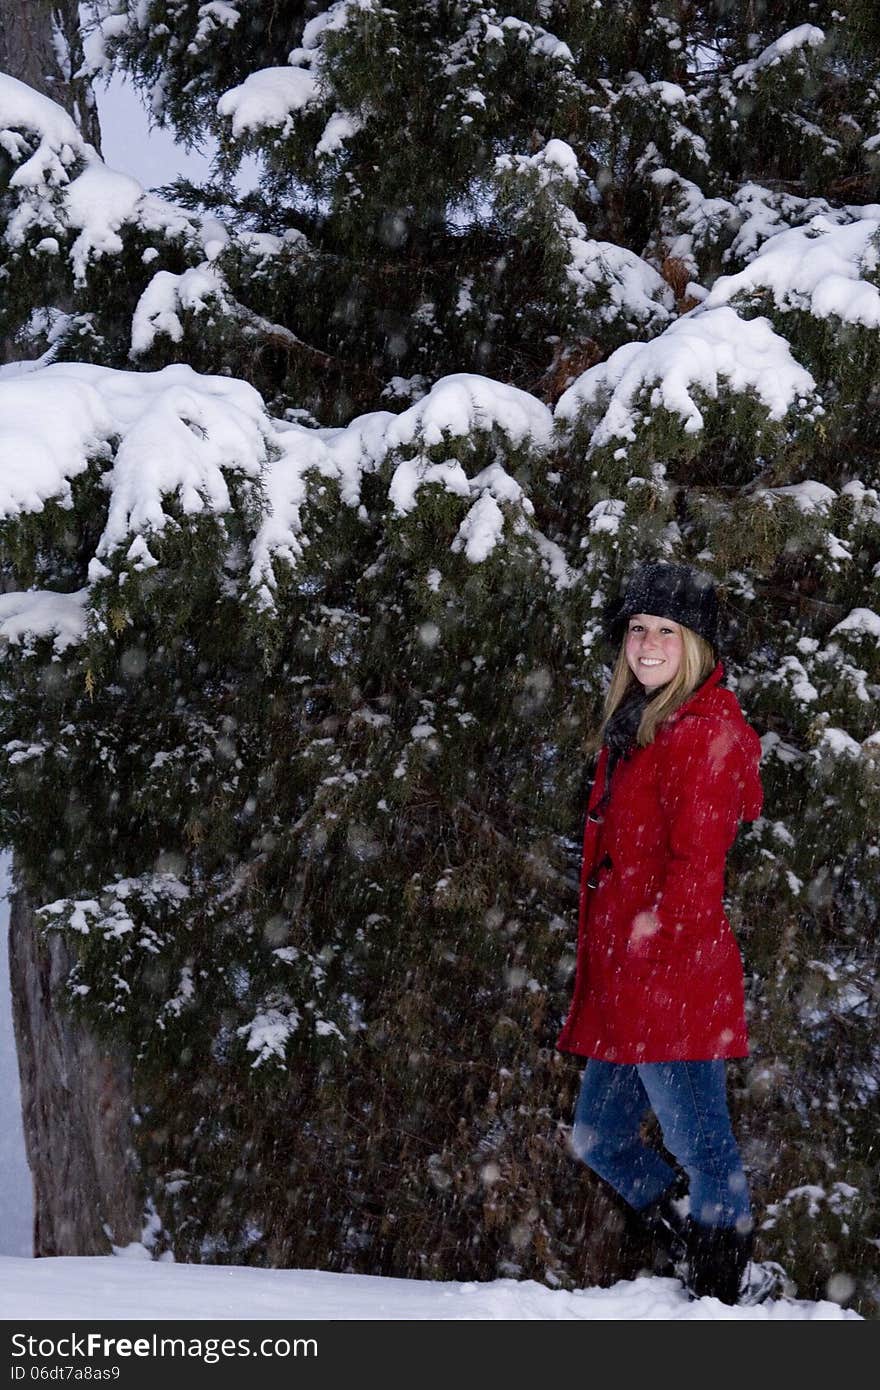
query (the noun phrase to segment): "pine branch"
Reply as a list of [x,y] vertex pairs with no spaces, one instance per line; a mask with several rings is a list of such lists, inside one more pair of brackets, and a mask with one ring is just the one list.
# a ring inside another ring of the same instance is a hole
[[309,355],[324,366],[330,366],[339,360],[332,355],[305,342],[284,325],[273,323],[237,301],[232,301],[231,306],[233,315],[243,326],[245,331],[251,335],[259,335],[267,345],[291,352]]

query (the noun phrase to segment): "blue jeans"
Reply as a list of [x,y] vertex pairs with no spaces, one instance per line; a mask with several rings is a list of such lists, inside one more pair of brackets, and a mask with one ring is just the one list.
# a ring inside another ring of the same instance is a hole
[[578,1157],[612,1186],[636,1211],[649,1205],[668,1189],[678,1176],[661,1155],[642,1140],[639,1127],[648,1110],[652,1108],[660,1124],[664,1144],[688,1175],[691,1216],[701,1224],[751,1230],[752,1222],[747,1182],[727,1110],[725,1061],[679,1061],[626,1065],[590,1059],[586,1064],[574,1118],[572,1145]]

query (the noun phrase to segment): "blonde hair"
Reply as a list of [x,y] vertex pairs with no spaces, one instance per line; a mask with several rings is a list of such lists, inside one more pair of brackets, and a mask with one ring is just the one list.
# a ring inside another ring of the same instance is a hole
[[[682,640],[682,657],[677,673],[647,704],[642,714],[636,736],[637,746],[644,747],[652,742],[661,723],[697,689],[715,668],[716,660],[711,646],[705,639],[688,627],[679,624]],[[602,745],[609,720],[631,689],[640,683],[633,674],[626,659],[626,634],[625,630],[604,701],[602,722],[597,732],[588,738],[585,746],[587,754],[592,754]]]

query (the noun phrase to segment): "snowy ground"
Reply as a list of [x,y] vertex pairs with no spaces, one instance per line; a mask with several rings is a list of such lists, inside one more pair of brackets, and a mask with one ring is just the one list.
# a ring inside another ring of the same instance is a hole
[[833,1302],[775,1301],[753,1308],[731,1308],[710,1297],[689,1303],[677,1280],[645,1277],[619,1283],[608,1289],[553,1290],[536,1282],[501,1279],[485,1283],[434,1282],[310,1271],[188,1265],[112,1257],[32,1259],[0,1258],[0,1318],[30,1320],[227,1320],[591,1320],[862,1320]]

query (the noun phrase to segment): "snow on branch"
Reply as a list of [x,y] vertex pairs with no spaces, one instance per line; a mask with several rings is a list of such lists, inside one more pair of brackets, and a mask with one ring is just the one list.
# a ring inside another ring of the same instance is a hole
[[375,13],[381,10],[380,0],[337,0],[308,22],[304,27],[301,46],[291,51],[289,58],[290,64],[311,64],[322,55],[324,41],[327,34],[343,30],[359,14]]
[[553,33],[519,18],[509,15],[499,21],[497,11],[488,7],[469,16],[464,34],[450,44],[446,51],[443,71],[445,76],[453,76],[475,64],[482,70],[497,60],[492,50],[507,46],[518,45],[528,50],[531,55],[551,65],[564,74],[568,74],[575,66],[574,55],[568,45]]
[[512,172],[532,175],[538,188],[542,189],[555,183],[567,183],[576,189],[585,178],[576,155],[569,143],[554,137],[537,153],[530,155],[506,153],[495,160],[495,171],[500,174]]
[[672,316],[675,299],[669,285],[651,264],[623,245],[591,239],[586,228],[567,203],[578,189],[591,194],[592,184],[570,144],[553,137],[536,154],[506,153],[496,158],[494,167],[503,205],[515,207],[518,222],[542,216],[561,246],[565,287],[580,309],[588,309],[606,324],[619,320],[632,325],[663,326]]
[[847,617],[833,627],[828,635],[832,637],[839,633],[855,633],[860,637],[864,636],[872,639],[880,649],[880,616],[872,609],[858,607],[851,610]]
[[880,207],[870,205],[859,219],[843,227],[825,215],[814,216],[806,226],[779,232],[761,246],[753,260],[738,274],[718,278],[703,306],[707,309],[727,304],[737,296],[769,292],[779,310],[803,310],[820,319],[834,317],[848,323],[876,329],[880,324],[880,289],[864,277],[876,274],[880,263],[878,236],[880,229]]
[[0,146],[19,166],[10,178],[10,186],[17,188],[33,188],[41,185],[54,186],[66,183],[69,177],[68,170],[88,149],[73,120],[62,107],[10,75],[0,72]]
[[154,373],[128,373],[90,364],[63,363],[0,381],[0,520],[41,511],[49,500],[69,509],[73,505],[70,481],[86,470],[92,460],[114,458],[105,480],[111,498],[106,525],[97,547],[94,579],[107,572],[101,561],[137,536],[162,532],[169,519],[163,502],[173,496],[188,515],[208,510],[219,515],[231,508],[225,470],[257,479],[266,460],[271,426],[258,393],[243,380],[199,375],[182,363]]
[[[705,250],[712,254],[719,243],[732,238],[721,256],[723,264],[752,262],[756,256],[765,254],[767,242],[785,232],[799,229],[810,239],[841,226],[862,222],[878,213],[875,205],[834,207],[823,197],[798,197],[779,188],[768,188],[751,181],[744,182],[729,198],[707,197],[699,186],[668,167],[651,167],[658,157],[652,145],[643,157],[642,164],[654,186],[663,191],[664,201],[660,224],[665,254],[683,260],[695,277],[698,272],[697,256]],[[795,258],[799,258],[804,247],[799,243]],[[717,283],[728,285],[729,279]]]
[[825,42],[825,34],[823,30],[811,24],[803,24],[788,31],[770,44],[755,58],[735,68],[731,76],[733,83],[741,89],[754,88],[757,75],[769,69],[777,67],[785,60],[795,55],[802,57],[807,50],[817,48]]
[[[338,0],[308,22],[303,31],[301,46],[288,54],[288,65],[262,69],[250,73],[243,83],[223,93],[217,103],[217,114],[230,120],[233,136],[239,138],[262,129],[278,130],[282,139],[292,134],[295,116],[308,108],[317,106],[330,95],[333,83],[330,65],[325,62],[324,46],[327,37],[344,29],[360,15],[382,13],[382,7],[373,0]],[[330,116],[317,149],[319,155],[334,154],[345,140],[357,132],[361,123],[358,113],[337,111]]]
[[781,420],[795,404],[803,410],[814,403],[815,384],[809,372],[793,360],[788,342],[774,332],[767,318],[741,319],[731,308],[721,307],[709,310],[699,309],[677,320],[653,341],[624,344],[606,361],[588,370],[563,394],[556,408],[556,418],[567,425],[582,417],[594,422],[590,445],[592,450],[619,441],[633,442],[653,411],[662,408],[681,419],[686,434],[695,434],[703,428],[704,419],[696,397],[700,393],[714,401],[726,390],[733,394],[753,393],[764,407],[770,420]]
[[562,209],[562,227],[568,234],[570,260],[566,268],[566,276],[573,287],[580,303],[596,302],[596,310],[600,321],[611,322],[620,318],[635,324],[661,325],[671,320],[675,302],[674,293],[662,276],[648,262],[625,247],[613,243],[588,239],[581,224],[569,209]]
[[648,82],[639,72],[632,72],[613,100],[626,100],[640,104],[651,110],[654,123],[665,130],[671,149],[680,149],[704,166],[710,166],[710,157],[704,138],[687,124],[687,120],[698,121],[702,118],[698,96],[688,93],[678,84],[666,81]]
[[740,225],[731,245],[724,254],[723,261],[750,261],[767,240],[785,230],[810,223],[816,216],[822,216],[830,223],[844,223],[853,221],[852,210],[833,208],[824,198],[816,197],[804,199],[778,189],[771,190],[753,182],[746,182],[733,196],[733,202]]
[[[109,500],[105,524],[87,570],[91,586],[108,578],[121,560],[122,575],[157,566],[149,544],[166,530],[173,515],[226,517],[238,505],[231,492],[233,478],[244,484],[252,503],[247,581],[257,610],[274,610],[278,560],[294,568],[306,544],[300,520],[310,470],[338,482],[341,503],[367,519],[360,497],[363,477],[376,472],[394,454],[388,504],[402,515],[408,507],[397,505],[407,493],[413,506],[419,485],[445,472],[439,463],[419,472],[417,459],[440,442],[454,443],[462,458],[471,458],[495,438],[513,450],[551,448],[554,421],[546,405],[522,390],[475,375],[461,374],[441,379],[421,401],[399,415],[380,410],[357,418],[344,428],[316,429],[270,417],[258,392],[241,379],[196,374],[187,364],[173,364],[158,372],[125,372],[90,364],[63,363],[0,376],[0,521],[43,512],[47,503],[73,508],[72,481],[97,462]],[[532,526],[533,504],[498,460],[490,460],[470,478],[455,459],[455,490],[473,502],[452,551],[463,548],[473,564],[484,560],[504,535],[505,504],[514,505],[513,529],[527,534],[557,586],[572,582],[562,551]],[[17,644],[25,636],[55,635],[58,650],[84,637],[88,589],[76,595],[41,593],[8,595],[0,605],[0,635]]]
[[[666,191],[667,201],[661,223],[666,245],[666,254],[681,260],[687,264],[692,274],[696,274],[697,268],[694,253],[715,244],[729,225],[736,225],[737,213],[733,203],[721,197],[707,197],[699,186],[668,167],[663,166],[652,170],[650,180],[655,187]],[[655,148],[651,146],[641,160],[646,169],[657,155]]]
[[89,263],[102,257],[123,253],[122,232],[125,228],[180,241],[211,260],[230,238],[219,220],[194,214],[146,192],[135,178],[107,167],[91,146],[84,142],[68,114],[58,105],[12,77],[0,73],[0,145],[17,165],[8,183],[19,194],[1,235],[6,245],[13,252],[23,249],[43,235],[35,249],[42,254],[60,254],[59,238],[70,241],[68,252],[76,286],[84,284]]
[[247,1023],[236,1030],[237,1036],[246,1040],[246,1049],[256,1055],[251,1067],[258,1067],[271,1060],[284,1068],[288,1041],[300,1025],[301,1017],[291,1000],[287,999],[284,1007],[267,1007]]
[[42,511],[45,503],[52,499],[65,508],[72,508],[71,480],[86,470],[91,458],[106,456],[114,429],[113,416],[91,373],[101,373],[102,368],[56,367],[0,379],[0,522],[25,513]]
[[76,287],[85,284],[87,263],[105,254],[120,254],[123,250],[123,242],[119,232],[123,224],[135,221],[137,205],[144,195],[144,190],[137,180],[126,174],[113,171],[97,161],[85,169],[70,185],[65,198],[66,218],[68,226],[79,231],[70,253]]
[[[100,384],[109,400],[122,436],[106,483],[111,497],[106,526],[95,553],[101,560],[135,536],[162,533],[169,520],[164,504],[166,498],[175,497],[184,513],[222,515],[232,510],[226,473],[258,479],[268,450],[268,422],[259,393],[243,381],[231,378],[199,376],[184,364],[174,364],[157,373],[138,374],[136,382],[146,379],[144,390],[130,389],[134,383],[124,374],[93,366],[92,372],[108,373]],[[46,372],[61,371],[64,367],[48,367]]]
[[220,312],[229,312],[231,308],[225,281],[210,263],[206,262],[178,274],[163,270],[156,273],[146,287],[136,305],[131,324],[131,357],[141,356],[151,349],[156,338],[163,335],[178,343],[185,335],[179,312],[203,313],[212,301]]
[[485,36],[487,41],[502,41],[506,38],[512,38],[516,41],[527,46],[535,54],[565,66],[574,65],[574,57],[568,45],[551,32],[514,16],[506,16],[499,24],[495,21],[493,10],[481,16],[485,25]]
[[815,480],[806,480],[800,483],[768,489],[758,488],[752,495],[760,498],[772,506],[774,498],[787,498],[805,515],[821,515],[828,512],[836,500],[837,493],[826,485]]
[[78,645],[86,638],[89,590],[85,588],[77,592],[68,594],[42,590],[8,592],[0,595],[0,640],[29,652],[40,638],[53,637],[53,652],[59,655],[69,647]]
[[238,138],[250,132],[265,128],[280,128],[283,137],[291,132],[293,114],[319,102],[321,94],[320,85],[311,74],[299,68],[287,67],[276,67],[256,71],[250,74],[243,83],[225,92],[217,102],[217,114],[231,120],[233,137]]
[[472,432],[498,429],[515,448],[527,444],[540,448],[549,446],[554,422],[548,407],[527,392],[475,374],[458,373],[440,379],[426,396],[398,416],[394,417],[387,434],[388,447],[393,448],[411,443],[419,436],[427,446],[438,444],[446,437],[467,438]]

